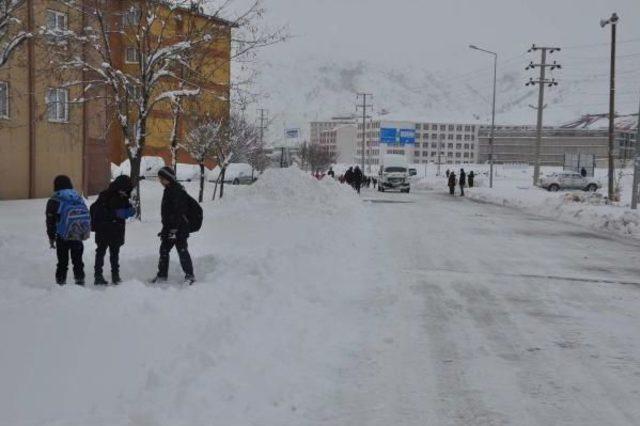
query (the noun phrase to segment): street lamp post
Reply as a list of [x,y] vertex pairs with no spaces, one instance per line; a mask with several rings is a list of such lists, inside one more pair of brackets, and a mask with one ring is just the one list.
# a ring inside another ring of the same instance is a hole
[[494,52],[480,48],[474,45],[470,45],[469,48],[482,52],[493,55],[494,57],[494,74],[493,89],[492,112],[492,121],[490,134],[489,147],[490,178],[490,188],[493,188],[494,164],[494,147],[495,125],[496,101],[497,75],[497,64],[498,56],[496,52]]
[[610,90],[609,126],[608,166],[608,196],[611,201],[614,197],[614,170],[615,166],[614,157],[615,127],[615,81],[616,45],[616,31],[619,18],[617,14],[613,13],[609,19],[600,21],[601,28],[603,28],[610,24],[611,26],[611,37]]

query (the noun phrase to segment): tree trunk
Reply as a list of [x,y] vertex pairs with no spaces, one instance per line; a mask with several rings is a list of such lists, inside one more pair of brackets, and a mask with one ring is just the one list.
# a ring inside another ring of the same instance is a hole
[[218,186],[218,185],[220,181],[221,174],[219,174],[218,178],[216,180],[213,193],[212,201],[214,201],[216,197]]
[[221,200],[223,198],[224,188],[224,182],[226,170],[226,167],[224,167],[221,171],[221,177],[220,182],[221,180],[220,189],[220,196]]
[[203,201],[204,192],[205,178],[205,168],[204,163],[200,163],[199,165],[200,169],[200,183],[199,198],[199,202],[202,203]]
[[133,206],[136,212],[136,218],[140,221],[142,217],[141,212],[142,209],[141,204],[140,177],[142,154],[141,156],[142,151],[139,149],[135,156],[130,156],[130,172],[132,181],[134,185],[134,191],[132,191],[131,200]]

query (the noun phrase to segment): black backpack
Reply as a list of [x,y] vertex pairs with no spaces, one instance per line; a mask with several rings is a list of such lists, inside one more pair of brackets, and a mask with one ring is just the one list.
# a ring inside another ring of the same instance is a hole
[[203,210],[199,203],[185,191],[187,205],[186,218],[188,222],[189,232],[192,233],[198,232],[201,228],[203,223]]

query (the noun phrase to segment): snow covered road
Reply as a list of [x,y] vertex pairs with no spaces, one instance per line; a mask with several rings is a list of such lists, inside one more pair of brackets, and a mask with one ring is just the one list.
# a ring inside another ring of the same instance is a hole
[[408,195],[368,193],[367,215],[374,223],[376,241],[369,259],[377,268],[378,279],[366,309],[371,313],[371,328],[362,343],[361,356],[349,371],[359,390],[344,396],[330,424],[365,425],[631,425],[640,423],[640,308],[640,245],[632,241],[613,239],[575,226],[526,215],[518,211],[470,201],[433,192]]
[[[205,228],[190,241],[199,281],[194,287],[145,285],[143,280],[153,274],[156,262],[159,192],[155,182],[145,182],[146,221],[130,224],[122,261],[126,280],[119,288],[59,287],[51,283],[53,260],[42,231],[43,201],[1,202],[0,210],[6,223],[0,242],[0,390],[0,426],[235,426],[614,425],[640,425],[640,242],[611,237],[576,226],[431,191],[406,194],[367,192],[359,200],[349,189],[330,182],[318,182],[296,170],[270,171],[252,188],[232,188],[223,203],[205,203]],[[92,243],[88,243],[85,259],[90,272]],[[174,259],[171,277],[180,278]]]

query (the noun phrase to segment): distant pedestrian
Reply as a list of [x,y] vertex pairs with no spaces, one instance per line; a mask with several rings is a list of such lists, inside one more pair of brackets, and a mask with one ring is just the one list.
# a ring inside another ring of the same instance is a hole
[[328,173],[327,171],[327,175],[331,177],[333,179],[335,179],[335,173],[331,167],[330,166]]
[[378,188],[377,187],[378,182],[376,178],[372,178],[373,188],[374,189]]
[[344,180],[348,185],[353,186],[353,180],[354,172],[353,167],[349,167],[347,171],[345,172],[344,176]]
[[460,169],[459,184],[461,192],[461,196],[464,196],[464,188],[466,184],[466,174],[464,170],[465,169]]
[[91,207],[92,229],[95,233],[96,251],[94,269],[94,285],[108,285],[103,273],[104,260],[108,249],[110,258],[111,274],[111,283],[117,285],[121,282],[119,262],[120,248],[125,244],[125,233],[126,219],[135,216],[135,211],[129,200],[134,186],[129,176],[121,175],[114,180],[105,191],[101,192],[98,198]]
[[363,180],[363,174],[359,167],[359,166],[356,165],[354,170],[353,173],[353,186],[359,195],[360,193]]
[[587,171],[585,167],[582,167],[580,172],[582,177],[587,177]]
[[468,182],[468,186],[469,188],[473,188],[474,184],[474,181],[475,175],[473,171],[471,171],[468,176],[467,178]]
[[81,195],[73,189],[72,183],[69,177],[64,175],[58,175],[54,181],[54,194],[48,201],[46,207],[46,228],[51,249],[56,249],[57,259],[57,266],[55,275],[56,283],[61,286],[66,284],[69,261],[70,256],[73,264],[73,269],[75,284],[83,286],[85,282],[83,255],[84,247],[82,242],[90,237],[91,224],[89,211]]
[[451,173],[449,169],[447,169],[446,172],[446,177],[448,178],[450,177],[450,173]]
[[456,176],[454,172],[449,172],[448,177],[448,185],[450,190],[450,194],[453,195],[455,195],[456,180]]

